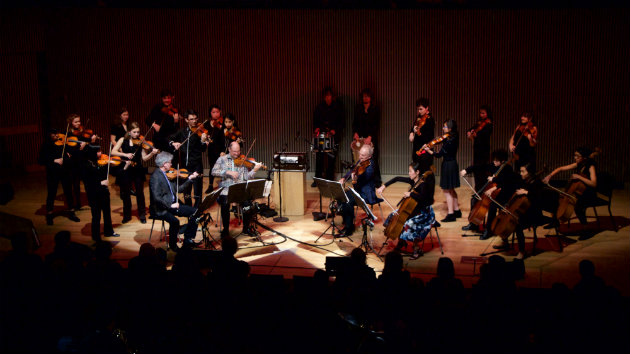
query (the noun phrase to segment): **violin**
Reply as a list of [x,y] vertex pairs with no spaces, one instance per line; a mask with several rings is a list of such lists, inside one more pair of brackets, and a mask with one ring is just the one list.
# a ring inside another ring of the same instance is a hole
[[[196,134],[201,138],[203,134],[206,134],[209,138],[209,132],[204,126],[205,121],[204,123],[199,123],[196,127],[192,127],[191,130],[192,132]],[[212,139],[209,140],[212,141]]]
[[476,137],[477,133],[478,133],[487,126],[487,125],[492,123],[490,119],[488,118],[484,119],[486,120],[480,122],[478,121],[475,126],[468,131],[473,138]]
[[145,137],[141,135],[136,139],[131,139],[133,145],[142,147],[145,150],[150,151],[154,149],[155,148],[152,142],[150,141],[145,140]]
[[346,173],[343,178],[345,180],[352,175],[353,176],[352,181],[353,185],[357,183],[358,179],[359,176],[362,175],[371,164],[371,160],[367,159],[369,160],[359,161],[351,168],[351,170]]
[[173,180],[178,177],[181,178],[187,178],[191,175],[187,169],[180,169],[178,170],[172,167],[166,173],[166,175],[169,180]]
[[67,136],[64,134],[58,133],[60,134],[56,134],[57,139],[54,143],[55,145],[60,146],[66,145],[71,146],[75,146],[83,141],[79,141],[77,137],[75,136]]
[[[81,137],[86,139],[90,139],[95,135],[92,129],[85,129],[82,125],[77,129],[72,129],[71,134],[77,137]],[[97,136],[96,138],[97,140],[102,138]]]
[[162,112],[171,116],[179,115],[178,114],[178,109],[176,108],[171,104],[171,105],[162,107]]
[[426,114],[425,115],[421,117],[417,117],[415,122],[414,125],[414,131],[416,135],[420,135],[420,129],[425,125],[426,121],[429,116],[430,115]]
[[[239,167],[244,166],[248,169],[250,169],[254,168],[256,164],[259,164],[253,158],[249,157],[249,158],[244,155],[240,155],[240,156],[234,159],[234,164]],[[263,164],[261,164],[261,168],[265,170],[268,168]]]
[[105,154],[101,154],[101,155],[98,161],[97,159],[97,164],[100,166],[110,165],[114,166],[118,166],[123,162],[120,156],[113,156],[111,157]]
[[219,117],[219,118],[212,120],[211,119],[210,125],[212,128],[216,128],[218,129],[222,127],[223,125],[223,117]]
[[241,138],[241,141],[245,141],[242,138],[242,132],[238,129],[234,127],[232,127],[228,129],[224,130],[225,138],[230,140],[231,141],[235,141],[240,138]]
[[[445,134],[441,136],[434,139],[425,145],[425,146],[430,148],[437,144],[442,142],[446,139],[450,137],[450,133],[445,133]],[[423,146],[420,150],[416,151],[416,155],[420,156],[426,153],[426,151]]]

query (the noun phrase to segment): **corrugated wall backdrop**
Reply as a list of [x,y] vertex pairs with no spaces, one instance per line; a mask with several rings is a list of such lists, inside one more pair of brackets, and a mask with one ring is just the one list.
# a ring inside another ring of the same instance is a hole
[[[630,123],[630,30],[628,10],[338,10],[178,10],[68,9],[44,11],[8,10],[2,12],[1,127],[36,123],[62,128],[67,114],[77,112],[101,135],[106,136],[120,106],[128,106],[133,120],[143,121],[153,105],[159,101],[159,89],[169,86],[175,93],[178,108],[195,108],[206,119],[208,106],[215,102],[236,115],[248,144],[257,138],[251,156],[270,163],[272,153],[287,144],[290,151],[306,151],[305,143],[294,135],[310,136],[313,110],[325,85],[333,85],[345,107],[346,121],[341,158],[350,159],[348,144],[353,113],[360,89],[371,87],[382,110],[381,167],[383,174],[404,174],[412,152],[407,136],[415,112],[414,101],[421,96],[428,97],[439,127],[446,118],[455,118],[462,129],[472,127],[480,104],[490,104],[495,116],[493,147],[505,147],[522,111],[532,109],[540,132],[539,161],[553,167],[572,162],[572,148],[582,144],[602,147],[601,166],[624,181],[630,181],[627,143]],[[2,136],[14,164],[33,164],[40,141],[30,136],[25,144],[6,143],[16,136]],[[472,144],[462,137],[458,159],[461,167],[472,161]],[[48,90],[42,90],[38,69],[48,81]],[[51,94],[43,100],[51,108],[39,109],[42,92]],[[38,52],[46,65],[35,65]]]

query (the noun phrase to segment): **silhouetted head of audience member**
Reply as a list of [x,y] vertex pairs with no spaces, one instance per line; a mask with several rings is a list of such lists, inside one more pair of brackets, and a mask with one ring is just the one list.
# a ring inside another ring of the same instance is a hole
[[224,237],[221,242],[222,249],[224,253],[228,255],[233,256],[235,255],[238,249],[238,245],[237,241],[233,238],[229,236],[228,237]]
[[580,275],[584,278],[589,277],[593,277],[595,274],[595,267],[593,262],[585,259],[586,260],[582,260],[579,264],[579,269]]
[[56,250],[60,248],[65,248],[69,246],[71,238],[71,236],[70,232],[66,230],[63,230],[56,233],[54,238],[55,246]]
[[144,258],[155,258],[156,256],[156,251],[154,246],[150,243],[146,243],[142,244],[139,250],[139,257]]
[[107,241],[100,241],[95,245],[94,255],[97,261],[98,260],[109,260],[112,254],[112,250],[113,248],[111,243]]
[[393,251],[386,254],[384,265],[383,274],[388,273],[395,273],[403,271],[403,258],[401,254],[397,251]]
[[350,257],[354,264],[361,265],[365,265],[366,263],[366,254],[363,250],[359,248],[356,248],[351,251]]
[[17,232],[11,236],[11,242],[12,250],[14,254],[27,254],[28,252],[28,247],[27,234],[24,232]]
[[437,276],[441,278],[454,278],[455,274],[454,267],[454,265],[452,261],[449,257],[442,257],[438,259],[437,270]]

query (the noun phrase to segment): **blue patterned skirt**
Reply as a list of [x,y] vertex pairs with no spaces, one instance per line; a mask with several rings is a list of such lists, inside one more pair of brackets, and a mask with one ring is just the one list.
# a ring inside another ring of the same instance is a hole
[[[424,240],[430,231],[432,226],[435,221],[435,215],[432,207],[428,206],[422,210],[419,214],[407,220],[404,225],[399,238],[406,241]],[[384,224],[385,228],[388,225],[392,217],[393,213],[388,216],[388,217]]]

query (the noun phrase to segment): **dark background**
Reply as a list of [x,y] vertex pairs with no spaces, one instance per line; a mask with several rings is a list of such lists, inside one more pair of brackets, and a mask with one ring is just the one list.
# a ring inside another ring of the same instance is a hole
[[[360,7],[354,2],[301,2],[299,7],[283,2],[235,2],[229,9],[225,2],[184,2],[182,9],[167,1],[156,3],[161,8],[147,8],[139,1],[135,9],[121,8],[123,2],[95,1],[81,8],[63,7],[75,2],[61,2],[59,6],[45,8],[31,1],[26,8],[3,8],[0,17],[0,98],[0,151],[2,167],[28,167],[35,164],[44,129],[48,126],[65,129],[65,117],[76,112],[104,139],[103,148],[107,149],[109,128],[121,106],[129,107],[132,121],[143,122],[151,107],[159,101],[159,91],[166,87],[173,89],[179,109],[195,108],[205,120],[209,104],[216,103],[235,115],[249,145],[256,138],[251,155],[269,164],[273,152],[288,144],[290,152],[307,150],[295,133],[310,137],[313,111],[323,87],[331,84],[344,104],[347,119],[342,146],[342,159],[351,159],[348,147],[353,110],[362,88],[371,87],[382,110],[381,167],[383,174],[404,174],[411,157],[411,143],[406,139],[415,113],[415,98],[428,97],[439,128],[446,119],[455,118],[462,130],[473,126],[480,104],[490,104],[495,116],[494,148],[506,146],[523,110],[532,110],[539,129],[538,161],[552,167],[573,162],[572,150],[579,145],[599,146],[603,152],[599,160],[603,170],[613,173],[620,181],[630,181],[627,153],[630,127],[630,13],[626,8],[548,7],[542,5],[501,7],[495,2],[372,2]],[[461,168],[472,161],[472,143],[461,137],[458,159]]]

